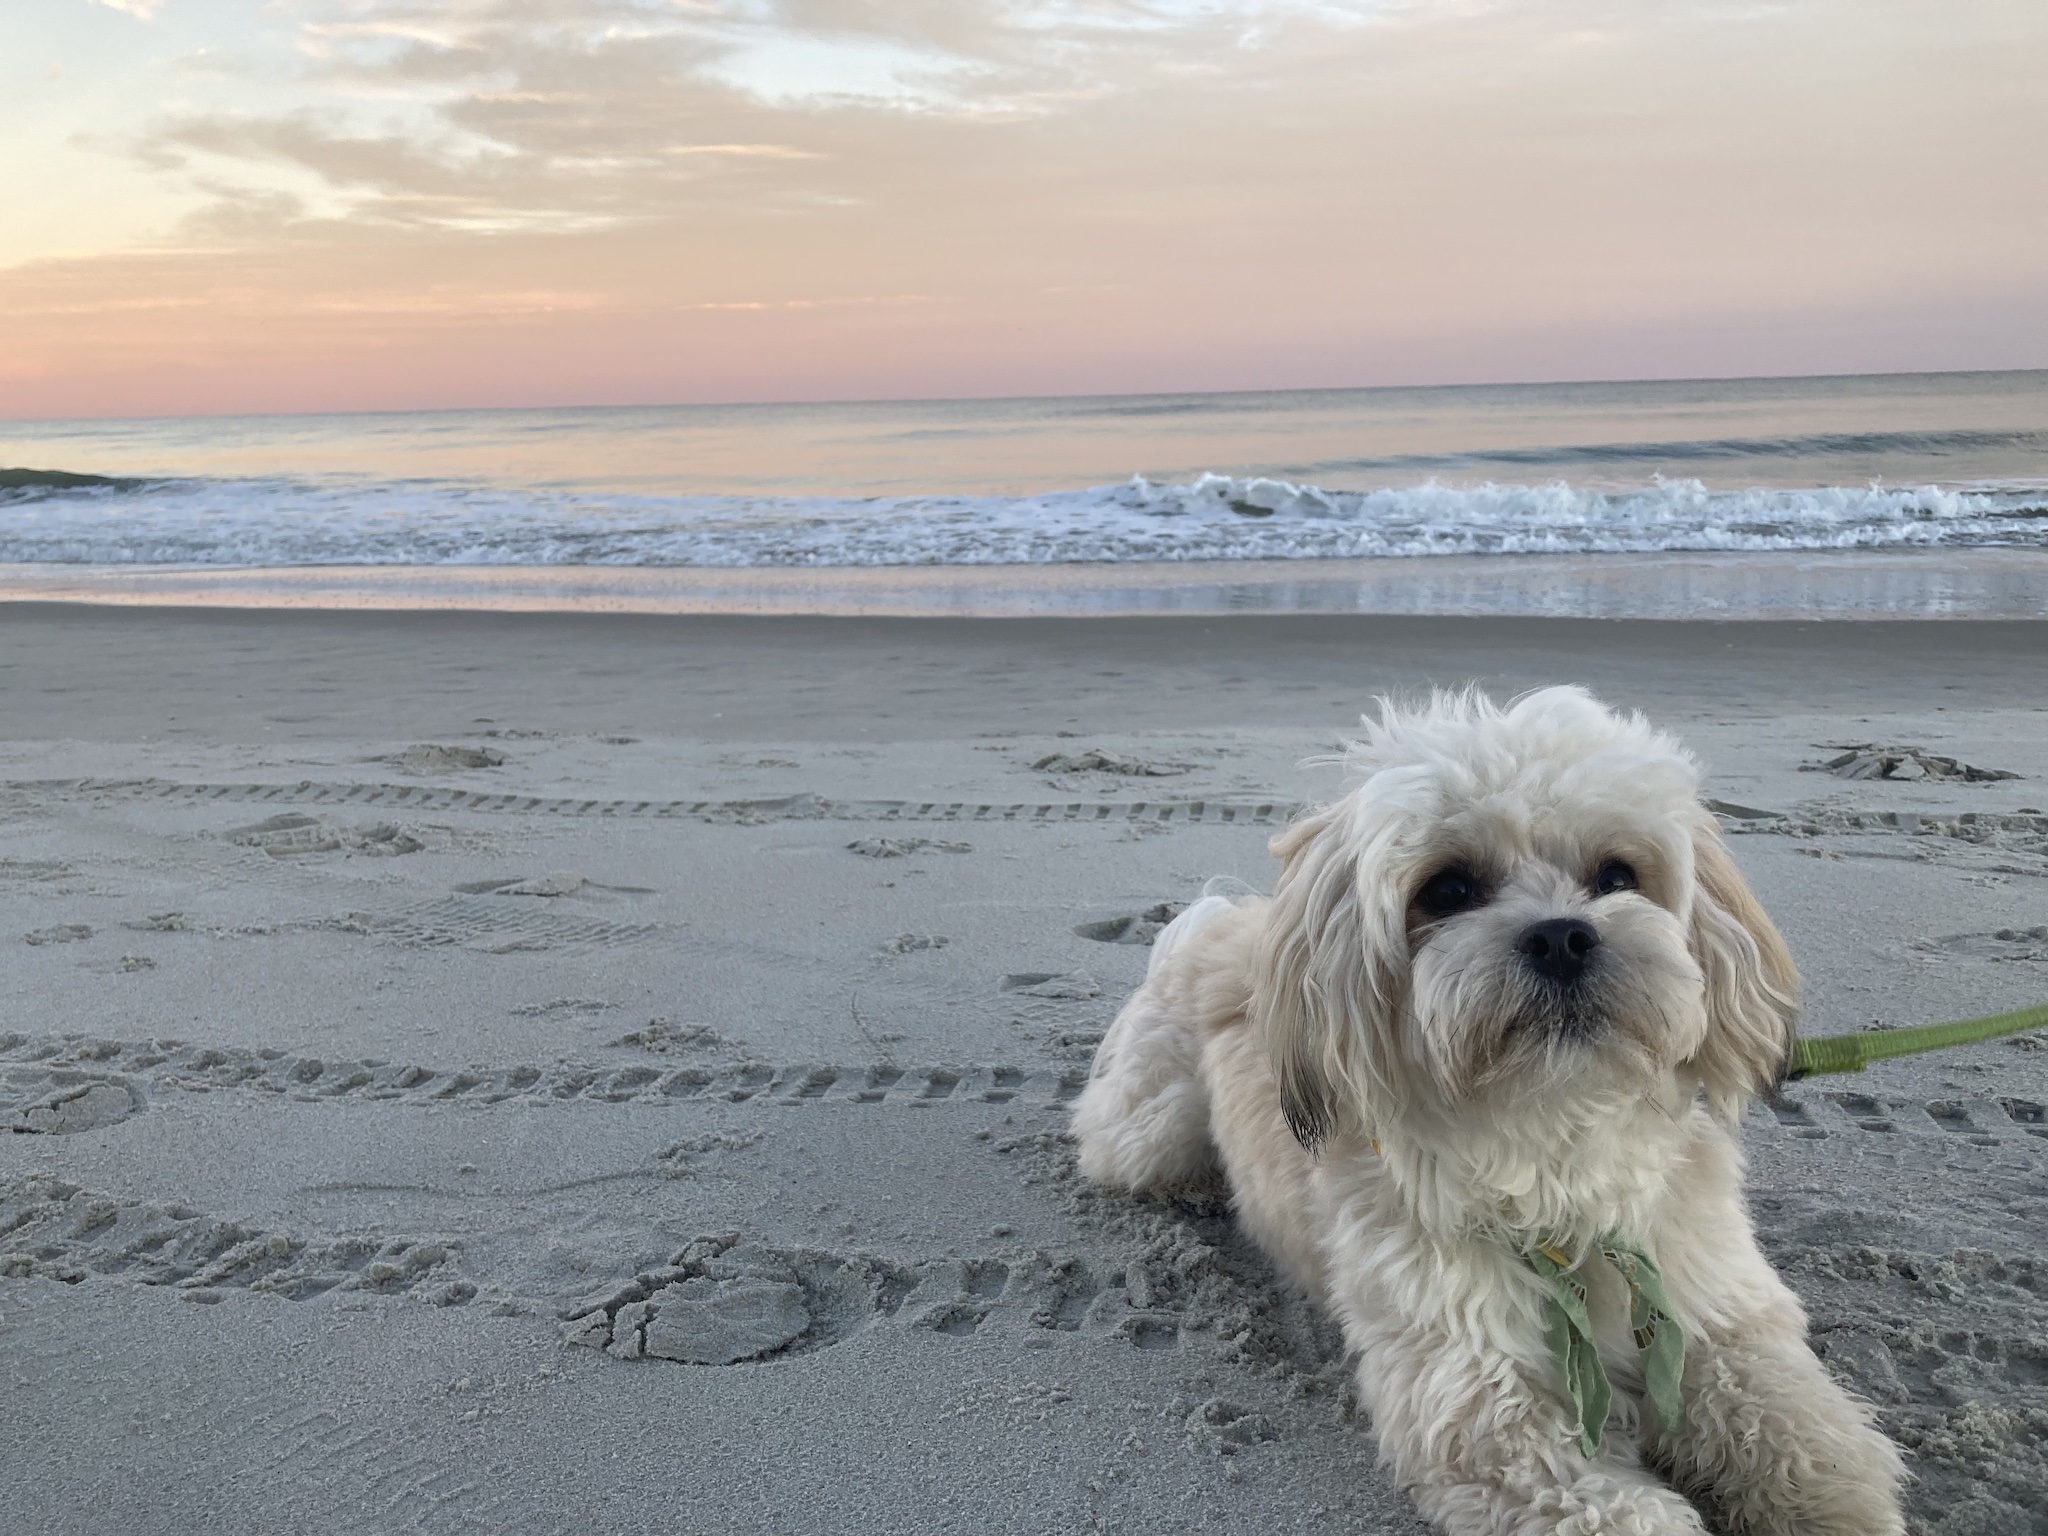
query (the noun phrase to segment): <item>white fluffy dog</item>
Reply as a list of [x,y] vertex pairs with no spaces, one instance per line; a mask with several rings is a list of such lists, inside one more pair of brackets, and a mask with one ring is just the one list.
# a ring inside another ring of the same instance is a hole
[[1204,897],[1158,937],[1148,975],[1105,1037],[1073,1120],[1085,1174],[1120,1189],[1169,1190],[1227,1176],[1239,1218],[1273,1258],[1341,1321],[1384,1459],[1427,1517],[1455,1536],[1701,1532],[1694,1494],[1735,1532],[1881,1536],[1901,1531],[1899,1455],[1809,1351],[1802,1307],[1759,1252],[1742,1195],[1736,1124],[1745,1101],[1782,1071],[1794,1025],[1798,979],[1787,948],[1732,863],[1697,793],[1698,765],[1674,740],[1572,688],[1549,688],[1502,708],[1473,691],[1405,711],[1387,703],[1345,755],[1358,784],[1272,840],[1283,866],[1273,898]]

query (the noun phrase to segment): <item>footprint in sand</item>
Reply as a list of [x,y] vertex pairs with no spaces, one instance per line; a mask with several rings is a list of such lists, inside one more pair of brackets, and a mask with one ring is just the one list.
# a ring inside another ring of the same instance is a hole
[[749,1278],[716,1280],[700,1275],[665,1287],[643,1305],[650,1309],[641,1341],[642,1353],[654,1358],[715,1366],[755,1359],[789,1345],[810,1327],[811,1318],[801,1286]]
[[956,853],[972,853],[972,845],[967,843],[911,837],[907,838],[868,837],[856,840],[846,845],[849,850],[866,857],[881,859],[903,857],[928,849],[941,852]]
[[2027,928],[2002,928],[1991,932],[1956,935],[1923,942],[1917,947],[1942,950],[2003,962],[2048,962],[2048,923]]
[[1085,1329],[1140,1349],[1174,1348],[1181,1342],[1178,1321],[1170,1311],[1135,1312],[1119,1274],[1106,1286],[1081,1259],[1039,1252],[1020,1265],[999,1257],[935,1260],[904,1266],[863,1254],[775,1248],[727,1236],[698,1239],[662,1268],[638,1274],[608,1295],[569,1305],[563,1341],[625,1360],[660,1359],[695,1365],[726,1366],[813,1352],[901,1315],[912,1330],[952,1338],[970,1338],[999,1316],[1034,1333],[1075,1333]]
[[628,1032],[606,1043],[613,1048],[635,1048],[655,1054],[668,1054],[686,1051],[700,1053],[727,1052],[745,1052],[745,1041],[723,1035],[708,1025],[697,1023],[679,1023],[666,1019],[651,1019],[643,1028]]
[[556,898],[576,894],[592,884],[583,876],[573,872],[556,872],[534,877],[520,877],[465,883],[454,888],[461,893]]
[[480,769],[501,766],[510,760],[507,754],[497,749],[429,744],[416,744],[390,760],[404,773],[421,776],[452,771]]
[[1162,929],[1187,908],[1187,902],[1168,901],[1155,904],[1142,911],[1077,925],[1071,930],[1079,937],[1104,943],[1151,946]]
[[1084,1000],[1101,996],[1103,988],[1093,978],[1082,972],[1065,973],[1012,973],[1002,978],[999,990],[1031,997],[1066,1000]]
[[0,1129],[20,1134],[67,1135],[93,1131],[125,1120],[140,1107],[139,1094],[123,1079],[85,1079],[75,1072],[57,1071],[12,1074],[0,1083],[0,1096],[11,1097],[9,1090],[33,1092],[43,1090],[33,1102],[0,1113]]
[[1935,754],[1916,748],[1863,744],[1830,746],[1838,755],[1822,761],[1802,764],[1801,771],[1825,772],[1849,780],[1880,779],[1909,782],[1987,782],[2016,779],[2021,775],[2011,771],[1978,767],[1944,755]]
[[554,898],[579,895],[586,896],[629,895],[636,896],[657,894],[650,888],[602,884],[573,871],[559,871],[531,877],[500,878],[462,884],[454,887],[459,894]]
[[1192,765],[1157,761],[1095,749],[1088,749],[1078,753],[1056,753],[1041,757],[1031,763],[1032,770],[1057,775],[1097,773],[1129,777],[1152,777],[1175,776],[1189,772]]
[[24,942],[35,947],[70,943],[90,939],[95,931],[87,924],[60,924],[46,928],[32,931],[23,935]]
[[225,1288],[264,1292],[294,1302],[338,1290],[407,1295],[439,1305],[460,1305],[476,1297],[477,1286],[459,1277],[460,1246],[454,1239],[365,1235],[309,1239],[285,1232],[250,1228],[173,1202],[155,1203],[97,1193],[46,1174],[0,1184],[0,1277],[45,1276],[75,1284],[90,1274],[117,1276],[146,1286],[170,1286],[195,1303],[219,1302]]
[[638,1275],[609,1295],[571,1306],[564,1338],[568,1344],[599,1349],[619,1360],[662,1359],[688,1364],[725,1366],[829,1346],[881,1316],[894,1315],[917,1280],[910,1271],[863,1255],[781,1250],[740,1241],[737,1233],[694,1241],[665,1266]]
[[547,1018],[600,1013],[616,1009],[619,1005],[605,1000],[581,998],[557,998],[545,1002],[519,1005],[509,1010],[511,1016],[525,1018]]
[[375,823],[349,829],[303,813],[282,813],[255,824],[230,830],[222,835],[231,843],[260,849],[275,859],[341,851],[379,857],[399,856],[421,851],[427,844],[393,823]]
[[950,936],[935,934],[902,933],[882,942],[879,952],[885,956],[902,955],[942,949],[951,943]]

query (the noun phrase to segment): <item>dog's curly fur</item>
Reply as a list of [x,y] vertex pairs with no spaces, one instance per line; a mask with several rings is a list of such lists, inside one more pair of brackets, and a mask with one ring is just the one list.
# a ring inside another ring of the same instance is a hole
[[[1786,946],[1731,861],[1697,793],[1699,767],[1671,738],[1573,688],[1549,688],[1501,707],[1474,690],[1381,711],[1345,755],[1359,783],[1272,840],[1283,866],[1273,898],[1205,896],[1158,937],[1148,975],[1107,1033],[1073,1119],[1084,1173],[1110,1187],[1156,1191],[1228,1178],[1239,1218],[1274,1259],[1342,1322],[1384,1459],[1429,1519],[1454,1536],[1580,1536],[1703,1531],[1692,1494],[1736,1533],[1884,1536],[1900,1532],[1900,1456],[1813,1356],[1800,1304],[1759,1252],[1743,1199],[1737,1122],[1744,1103],[1781,1073],[1794,1027],[1798,978]],[[1597,1259],[1586,1266],[1599,1349],[1616,1394],[1603,1448],[1587,1457],[1544,1330],[1547,1292],[1520,1256],[1538,1232],[1583,1254],[1602,1233],[1620,1233],[1656,1258],[1687,1343],[1683,1429],[1670,1433],[1647,1414],[1622,1281]],[[1557,978],[1530,958],[1533,924],[1590,924],[1581,974]]]

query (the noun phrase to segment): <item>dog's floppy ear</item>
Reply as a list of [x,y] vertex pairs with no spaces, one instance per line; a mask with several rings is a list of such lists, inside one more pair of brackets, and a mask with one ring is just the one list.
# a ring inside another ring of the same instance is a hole
[[1691,948],[1705,976],[1707,1033],[1693,1060],[1715,1112],[1733,1120],[1748,1098],[1780,1080],[1790,1059],[1799,1007],[1800,979],[1788,947],[1730,857],[1716,824],[1702,811],[1693,841],[1696,883],[1692,908]]
[[1284,863],[1254,956],[1250,1018],[1264,1042],[1276,1076],[1283,1114],[1296,1139],[1312,1153],[1339,1130],[1361,1129],[1392,1096],[1393,1086],[1386,1078],[1379,1021],[1395,1003],[1395,985],[1367,932],[1376,919],[1363,909],[1357,852],[1344,832],[1353,804],[1348,798],[1309,813],[1273,839],[1270,851]]

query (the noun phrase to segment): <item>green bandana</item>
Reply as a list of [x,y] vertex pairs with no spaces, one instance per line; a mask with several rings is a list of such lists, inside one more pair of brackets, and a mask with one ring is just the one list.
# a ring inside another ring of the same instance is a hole
[[[1557,1244],[1542,1239],[1523,1258],[1549,1288],[1548,1341],[1578,1415],[1577,1429],[1583,1453],[1590,1458],[1600,1447],[1611,1402],[1611,1389],[1594,1341],[1585,1281],[1578,1265]],[[1639,1248],[1611,1235],[1601,1239],[1597,1248],[1629,1284],[1633,1339],[1641,1355],[1648,1398],[1666,1432],[1677,1432],[1684,1422],[1680,1386],[1684,1357],[1684,1333],[1671,1315],[1657,1265]]]

